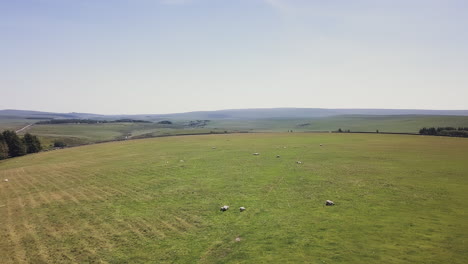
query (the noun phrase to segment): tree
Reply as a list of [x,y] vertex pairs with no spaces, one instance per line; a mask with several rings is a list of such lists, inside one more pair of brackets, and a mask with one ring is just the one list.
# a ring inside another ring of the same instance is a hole
[[28,153],[35,153],[39,152],[42,148],[41,144],[38,138],[35,136],[28,133],[26,133],[23,138],[23,142],[25,146],[27,154]]
[[340,129],[339,127],[338,132],[341,132],[339,133],[343,132],[341,128]]
[[8,146],[4,138],[2,133],[0,133],[0,160],[8,158]]
[[6,130],[4,131],[3,132],[3,136],[8,147],[8,153],[10,157],[14,157],[21,156],[26,154],[26,150],[24,144],[14,131]]
[[379,133],[379,130],[377,128],[376,133]]
[[57,141],[54,141],[54,147],[58,148],[62,148],[66,146],[65,142],[59,140],[55,140]]

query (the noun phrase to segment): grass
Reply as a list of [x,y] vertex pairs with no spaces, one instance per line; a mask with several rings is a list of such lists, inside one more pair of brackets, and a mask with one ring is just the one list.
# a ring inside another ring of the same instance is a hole
[[35,120],[20,118],[13,117],[9,118],[5,117],[0,117],[0,132],[6,130],[13,130],[15,131],[20,129],[30,124],[37,122],[39,120]]
[[49,146],[56,140],[64,141],[67,146],[73,146],[106,141],[119,140],[124,139],[127,135],[129,138],[152,137],[185,134],[199,134],[208,133],[211,131],[222,132],[218,129],[196,128],[187,127],[181,124],[166,125],[154,123],[102,123],[100,124],[64,124],[42,125],[34,125],[20,133],[21,135],[27,132],[39,136],[44,146]]
[[378,130],[381,132],[416,133],[423,127],[433,127],[444,126],[463,127],[468,126],[468,116],[425,116],[411,115],[389,116],[379,116],[347,115],[345,116],[336,116],[320,118],[302,119],[273,119],[251,120],[213,120],[207,128],[224,128],[251,131],[272,132],[284,132],[291,130],[298,132],[315,131],[335,131],[339,129],[364,132],[374,132]]
[[[346,115],[320,118],[300,119],[264,119],[256,120],[216,119],[212,120],[202,127],[188,127],[189,120],[177,120],[171,125],[165,125],[154,123],[123,123],[77,124],[34,125],[20,132],[20,135],[28,132],[38,136],[45,148],[52,148],[54,141],[58,140],[63,142],[68,146],[74,146],[106,141],[119,140],[129,137],[134,138],[151,137],[186,134],[206,134],[212,131],[216,133],[231,132],[285,132],[291,130],[298,132],[335,131],[339,129],[364,132],[374,132],[378,130],[382,132],[417,133],[423,127],[451,126],[456,127],[468,127],[468,116],[420,116],[416,115],[382,116]],[[4,129],[19,129],[39,120],[9,117],[0,117],[0,132]]]
[[[241,134],[173,137],[107,143],[35,154],[0,162],[0,179],[8,178],[9,182],[0,182],[0,263],[298,263],[464,263],[468,257],[468,226],[466,209],[468,205],[468,140],[456,138],[369,134],[290,134]],[[336,206],[326,208],[323,204],[326,199],[334,200]],[[226,212],[220,212],[219,207],[226,204],[232,207]],[[242,213],[237,210],[241,205],[248,209]]]

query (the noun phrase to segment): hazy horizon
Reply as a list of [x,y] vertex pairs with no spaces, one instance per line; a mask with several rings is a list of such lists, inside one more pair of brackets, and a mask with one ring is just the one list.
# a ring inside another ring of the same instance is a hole
[[273,108],[380,109],[461,110],[468,109],[468,35],[468,2],[459,0],[372,1],[368,0],[342,1],[278,0],[246,0],[230,1],[208,0],[94,0],[72,1],[49,0],[0,1],[0,33],[3,39],[0,43],[0,90],[1,94],[0,109],[15,109],[64,113],[75,112],[103,114],[161,114],[232,109]]
[[371,110],[388,111],[427,111],[442,112],[446,111],[455,112],[468,112],[468,109],[407,109],[409,108],[401,109],[379,108],[312,108],[290,107],[274,107],[272,108],[246,108],[226,109],[204,110],[199,110],[183,112],[159,113],[135,113],[131,114],[123,113],[118,114],[114,113],[109,113],[105,114],[96,112],[79,112],[75,111],[61,112],[45,111],[33,109],[0,109],[0,111],[21,111],[42,112],[46,113],[69,114],[77,113],[82,114],[110,115],[163,115],[180,114],[202,112],[232,111],[267,110],[331,110],[329,111],[337,110],[341,110],[360,111],[358,110],[367,111]]

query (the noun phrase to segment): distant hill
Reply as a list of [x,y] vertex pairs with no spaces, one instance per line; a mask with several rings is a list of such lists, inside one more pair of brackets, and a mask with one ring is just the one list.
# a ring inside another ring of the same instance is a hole
[[284,119],[297,119],[338,116],[345,115],[392,116],[390,115],[407,115],[454,116],[468,116],[468,110],[429,110],[407,109],[336,109],[314,108],[259,108],[257,109],[236,109],[212,111],[200,111],[183,113],[165,114],[127,115],[102,115],[86,113],[58,113],[23,110],[14,110],[10,109],[4,110],[0,110],[0,117],[5,118],[12,117],[21,118],[67,118],[86,119],[90,118],[95,119],[115,119],[126,118],[151,120],[158,119],[201,120],[207,119],[211,120],[232,119],[269,119],[273,118]]
[[313,108],[263,108],[261,109],[237,109],[229,110],[207,111],[202,111],[183,113],[179,113],[163,115],[151,115],[151,117],[156,118],[190,119],[267,119],[271,118],[290,119],[325,117],[347,115],[375,115],[379,116],[402,115],[432,115],[468,116],[468,110],[424,110],[402,109],[335,109]]
[[101,115],[85,113],[61,113],[47,112],[27,110],[22,110],[7,109],[3,110],[0,110],[0,117],[5,118],[9,117],[12,118],[26,118],[41,119],[58,118],[77,119],[96,118],[105,116]]

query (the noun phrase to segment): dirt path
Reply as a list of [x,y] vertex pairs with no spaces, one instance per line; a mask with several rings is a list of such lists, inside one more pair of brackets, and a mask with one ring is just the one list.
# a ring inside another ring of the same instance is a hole
[[15,131],[17,133],[18,133],[28,128],[34,124],[30,124],[20,129]]

